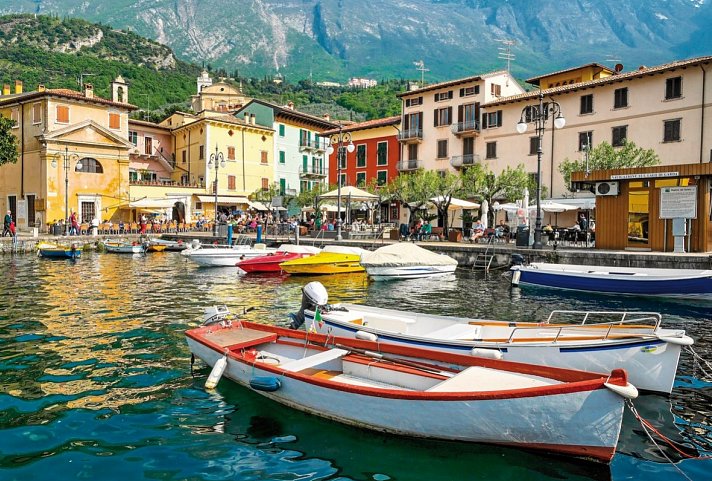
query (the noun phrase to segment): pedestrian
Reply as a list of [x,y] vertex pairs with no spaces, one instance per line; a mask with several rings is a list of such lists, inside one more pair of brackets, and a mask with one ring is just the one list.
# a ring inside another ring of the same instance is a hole
[[140,232],[142,235],[146,233],[147,221],[145,214],[142,214],[140,218]]
[[16,229],[14,221],[11,220],[9,227],[9,231],[12,238],[13,245],[16,245],[17,243]]
[[10,235],[10,225],[12,221],[12,214],[10,210],[9,209],[4,217],[3,230],[2,237],[6,237],[4,236]]
[[70,235],[78,235],[79,231],[79,225],[76,212],[72,212],[70,216]]

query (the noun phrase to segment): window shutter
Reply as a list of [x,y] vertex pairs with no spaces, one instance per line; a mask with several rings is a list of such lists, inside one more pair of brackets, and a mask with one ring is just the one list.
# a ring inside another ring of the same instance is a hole
[[497,126],[500,127],[502,126],[502,115],[503,111],[502,110],[498,110],[497,113]]
[[439,94],[437,93],[435,93],[433,98],[436,103],[439,99]]
[[410,126],[410,115],[405,115],[403,119],[404,123],[404,130],[407,131],[409,130]]
[[459,92],[459,96],[461,97],[465,97],[464,96],[465,89],[464,88],[460,88]]
[[418,115],[418,125],[415,127],[418,129],[422,129],[423,125],[423,112],[419,112]]
[[482,114],[481,128],[484,129],[488,128],[487,119],[487,112],[483,113]]
[[448,125],[452,124],[452,108],[451,106],[447,108],[448,114]]
[[421,96],[419,97],[418,98],[418,105],[422,105],[423,101],[423,97]]
[[[458,123],[462,123],[463,121],[463,106],[461,105],[459,106],[458,107]],[[461,91],[463,90],[465,89],[461,89]]]
[[448,97],[449,99],[453,99],[453,91],[451,90],[452,91],[448,91]]
[[438,127],[438,109],[434,109],[434,126],[437,127]]

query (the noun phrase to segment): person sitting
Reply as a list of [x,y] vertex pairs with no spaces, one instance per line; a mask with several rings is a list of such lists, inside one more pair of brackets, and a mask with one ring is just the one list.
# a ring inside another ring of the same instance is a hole
[[418,236],[418,240],[429,240],[432,234],[432,226],[429,221],[425,221],[420,230]]
[[549,222],[543,229],[543,232],[548,234],[552,233],[554,229],[553,228],[550,224]]
[[495,233],[496,239],[501,240],[504,242],[508,242],[510,237],[510,229],[503,219],[501,219],[498,226],[495,229]]
[[475,243],[484,235],[484,226],[480,219],[478,219],[473,225],[473,233],[471,239],[472,242]]

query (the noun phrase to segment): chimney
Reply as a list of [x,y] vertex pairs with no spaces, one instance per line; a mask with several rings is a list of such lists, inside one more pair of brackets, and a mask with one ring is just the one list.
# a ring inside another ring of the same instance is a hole
[[250,121],[250,116],[249,112],[245,112],[244,115],[244,120],[245,124],[249,125]]
[[8,84],[4,84],[3,87],[2,91],[2,95],[10,95],[10,85]]
[[38,84],[37,91],[40,92],[45,92],[46,90],[46,89],[45,85],[41,84]]
[[89,83],[84,84],[84,88],[85,86],[84,96],[87,98],[94,98],[93,87],[93,85]]
[[326,121],[330,121],[330,116],[327,112],[327,114],[324,114],[323,117]]
[[16,94],[20,94],[23,93],[23,82],[20,80],[15,80],[15,92]]
[[290,110],[294,110],[294,102],[290,101],[289,101],[287,105]]
[[255,125],[256,123],[256,116],[253,114],[251,114],[250,117],[250,123],[251,125]]

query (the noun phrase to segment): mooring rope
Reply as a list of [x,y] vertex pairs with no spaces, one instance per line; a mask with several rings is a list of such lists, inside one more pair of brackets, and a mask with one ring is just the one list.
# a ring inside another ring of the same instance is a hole
[[712,380],[712,364],[708,361],[703,358],[694,350],[692,346],[686,346],[686,350],[692,354],[695,363],[695,367],[699,368],[703,375],[706,381]]

